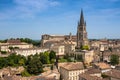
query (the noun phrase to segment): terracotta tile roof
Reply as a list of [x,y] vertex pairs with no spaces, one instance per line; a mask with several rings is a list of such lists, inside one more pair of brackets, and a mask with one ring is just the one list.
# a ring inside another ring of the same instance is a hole
[[98,63],[95,63],[95,65],[101,69],[110,69],[112,67],[110,65],[102,62]]
[[69,62],[71,63],[66,63],[61,66],[59,66],[67,70],[79,70],[84,69],[83,63],[81,62]]
[[56,80],[56,79],[52,77],[46,78],[48,77],[38,76],[34,76],[28,79],[29,80]]
[[17,51],[28,50],[37,50],[46,49],[50,50],[48,48],[44,48],[38,47],[40,48],[26,48],[14,49]]
[[107,50],[106,51],[105,50],[103,54],[104,58],[106,56],[111,56],[112,54],[112,52],[108,50]]
[[21,41],[19,40],[11,39],[13,40],[8,40],[7,43],[21,43]]
[[89,74],[83,73],[85,74],[80,74],[79,77],[86,80],[104,80],[102,78],[95,76],[90,76]]
[[15,76],[5,76],[4,75],[3,80],[29,80],[29,77],[25,77],[17,76],[13,75]]
[[91,68],[89,69],[84,73],[92,74],[101,73],[101,70],[95,68]]
[[110,71],[105,73],[107,75],[114,78],[120,79],[120,70],[119,70],[114,69]]

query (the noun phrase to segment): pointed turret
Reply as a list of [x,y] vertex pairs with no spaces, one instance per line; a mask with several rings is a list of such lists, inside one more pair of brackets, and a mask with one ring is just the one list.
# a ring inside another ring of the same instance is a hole
[[81,10],[81,15],[80,20],[80,24],[82,27],[85,23],[84,24],[84,19],[83,10]]

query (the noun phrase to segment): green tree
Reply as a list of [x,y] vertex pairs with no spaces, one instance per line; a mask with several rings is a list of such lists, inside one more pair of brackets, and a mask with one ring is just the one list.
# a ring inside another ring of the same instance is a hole
[[114,54],[112,56],[111,54],[110,61],[111,65],[115,65],[119,64],[119,56]]
[[[8,66],[21,66],[21,64],[25,64],[26,61],[26,58],[24,56],[21,56],[21,55],[17,55],[15,53],[12,54],[7,57],[7,60],[8,60]],[[21,63],[23,61],[23,63]],[[21,61],[21,60],[23,60]]]
[[67,59],[61,58],[59,58],[59,62],[67,62]]
[[50,69],[53,70],[53,65],[51,65]]
[[40,41],[34,40],[27,38],[20,38],[20,41],[23,42],[27,43],[32,44],[35,46],[40,46]]
[[27,66],[27,71],[31,74],[35,74],[36,75],[42,72],[43,72],[43,67],[41,61],[39,59],[33,58],[34,59],[30,60]]
[[50,51],[49,56],[51,62],[52,59],[56,59],[56,53],[54,51]]
[[20,66],[26,65],[25,64],[25,60],[24,59],[20,59],[18,62]]
[[32,76],[26,71],[28,70],[24,70],[21,74],[23,77],[27,77]]
[[19,49],[19,47],[14,47],[14,49]]
[[44,64],[49,64],[50,63],[49,58],[49,53],[47,52],[43,52],[45,53],[40,53],[40,61]]
[[112,52],[112,47],[107,48]]
[[10,51],[11,50],[15,49],[13,47],[9,47]]
[[82,46],[81,49],[84,50],[89,50],[89,46],[87,44],[86,46]]
[[7,67],[8,64],[8,60],[6,58],[2,57],[0,57],[0,69],[4,67]]
[[7,54],[7,51],[1,51],[1,54]]
[[55,63],[56,59],[51,59],[50,63],[51,62],[52,63],[50,64]]
[[9,66],[14,66],[14,67],[18,66],[25,65],[26,61],[26,58],[24,56],[13,54],[11,54],[7,57],[0,57],[0,68],[3,68]]
[[76,57],[78,58],[75,58],[79,61],[83,61],[83,57],[82,54],[78,54]]

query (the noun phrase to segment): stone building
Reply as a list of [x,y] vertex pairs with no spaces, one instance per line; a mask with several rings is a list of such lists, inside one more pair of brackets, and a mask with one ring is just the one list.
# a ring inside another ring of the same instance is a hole
[[78,21],[77,34],[77,48],[80,48],[82,46],[86,46],[87,45],[88,47],[88,41],[86,27],[86,22],[84,21],[84,17],[82,9],[81,11],[81,15],[79,23]]
[[61,47],[58,45],[63,45],[64,47],[64,54],[68,54],[73,53],[77,50],[75,49],[76,47],[79,48],[82,46],[89,46],[89,42],[87,36],[86,26],[86,22],[84,20],[83,12],[81,9],[81,14],[80,21],[78,23],[77,31],[77,35],[72,35],[71,33],[68,35],[52,35],[46,34],[42,35],[41,40],[41,47],[45,47],[50,49],[53,50],[58,53],[59,52],[58,47]]
[[17,55],[22,55],[27,57],[27,56],[31,55],[35,55],[36,53],[40,54],[40,53],[50,50],[47,48],[27,48],[23,49],[16,49],[14,50]]
[[46,34],[42,35],[41,40],[41,47],[47,47],[51,45],[53,43],[57,43],[55,42],[60,43],[62,40],[62,42],[65,41],[72,40],[70,41],[76,42],[76,36],[71,34],[71,33],[68,35],[50,35]]
[[60,68],[59,69],[62,80],[78,80],[79,78],[79,74],[84,73],[84,67],[82,62],[71,62],[69,63],[64,63],[63,65],[59,66]]
[[55,45],[51,46],[50,50],[52,50],[56,52],[56,55],[62,56],[65,55],[65,50],[64,45],[59,44],[61,45],[56,44],[58,45],[53,44]]
[[83,56],[84,63],[87,65],[91,65],[89,64],[92,63],[94,60],[94,55],[95,55],[93,50],[89,51],[83,51],[84,55]]
[[7,43],[1,43],[0,46],[0,51],[5,51],[10,52],[10,50],[11,52],[10,47],[16,49],[16,48],[19,49],[32,48],[33,48],[33,45],[31,44],[26,43],[22,42],[19,40],[14,39],[12,40],[8,40]]
[[105,73],[105,76],[106,74],[109,78],[109,80],[120,80],[120,71],[115,69],[112,69],[112,70]]

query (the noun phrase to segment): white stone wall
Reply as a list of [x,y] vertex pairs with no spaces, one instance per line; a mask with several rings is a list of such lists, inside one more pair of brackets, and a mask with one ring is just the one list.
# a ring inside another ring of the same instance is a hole
[[93,50],[91,51],[85,51],[84,54],[84,59],[85,63],[89,64],[90,63],[94,60],[94,51]]
[[56,52],[56,55],[65,55],[64,51],[65,53],[65,47],[62,45],[53,45],[53,47],[52,45],[50,49]]
[[25,44],[27,43],[23,44],[8,44],[4,43],[6,44],[0,45],[0,46],[1,51],[10,51],[9,47],[19,47],[21,49],[28,48],[32,48],[34,46],[31,44]]
[[60,68],[60,73],[62,77],[62,80],[79,80],[79,74],[84,73],[84,70],[70,70],[70,71],[65,69],[61,67]]
[[30,49],[19,49],[15,50],[16,54],[18,55],[19,54],[24,56],[35,55],[37,52],[38,54],[49,50],[50,49],[44,48],[38,48],[40,49],[36,48],[38,49],[32,48]]
[[75,45],[71,44],[66,44],[65,47],[65,53],[70,53],[75,51]]

